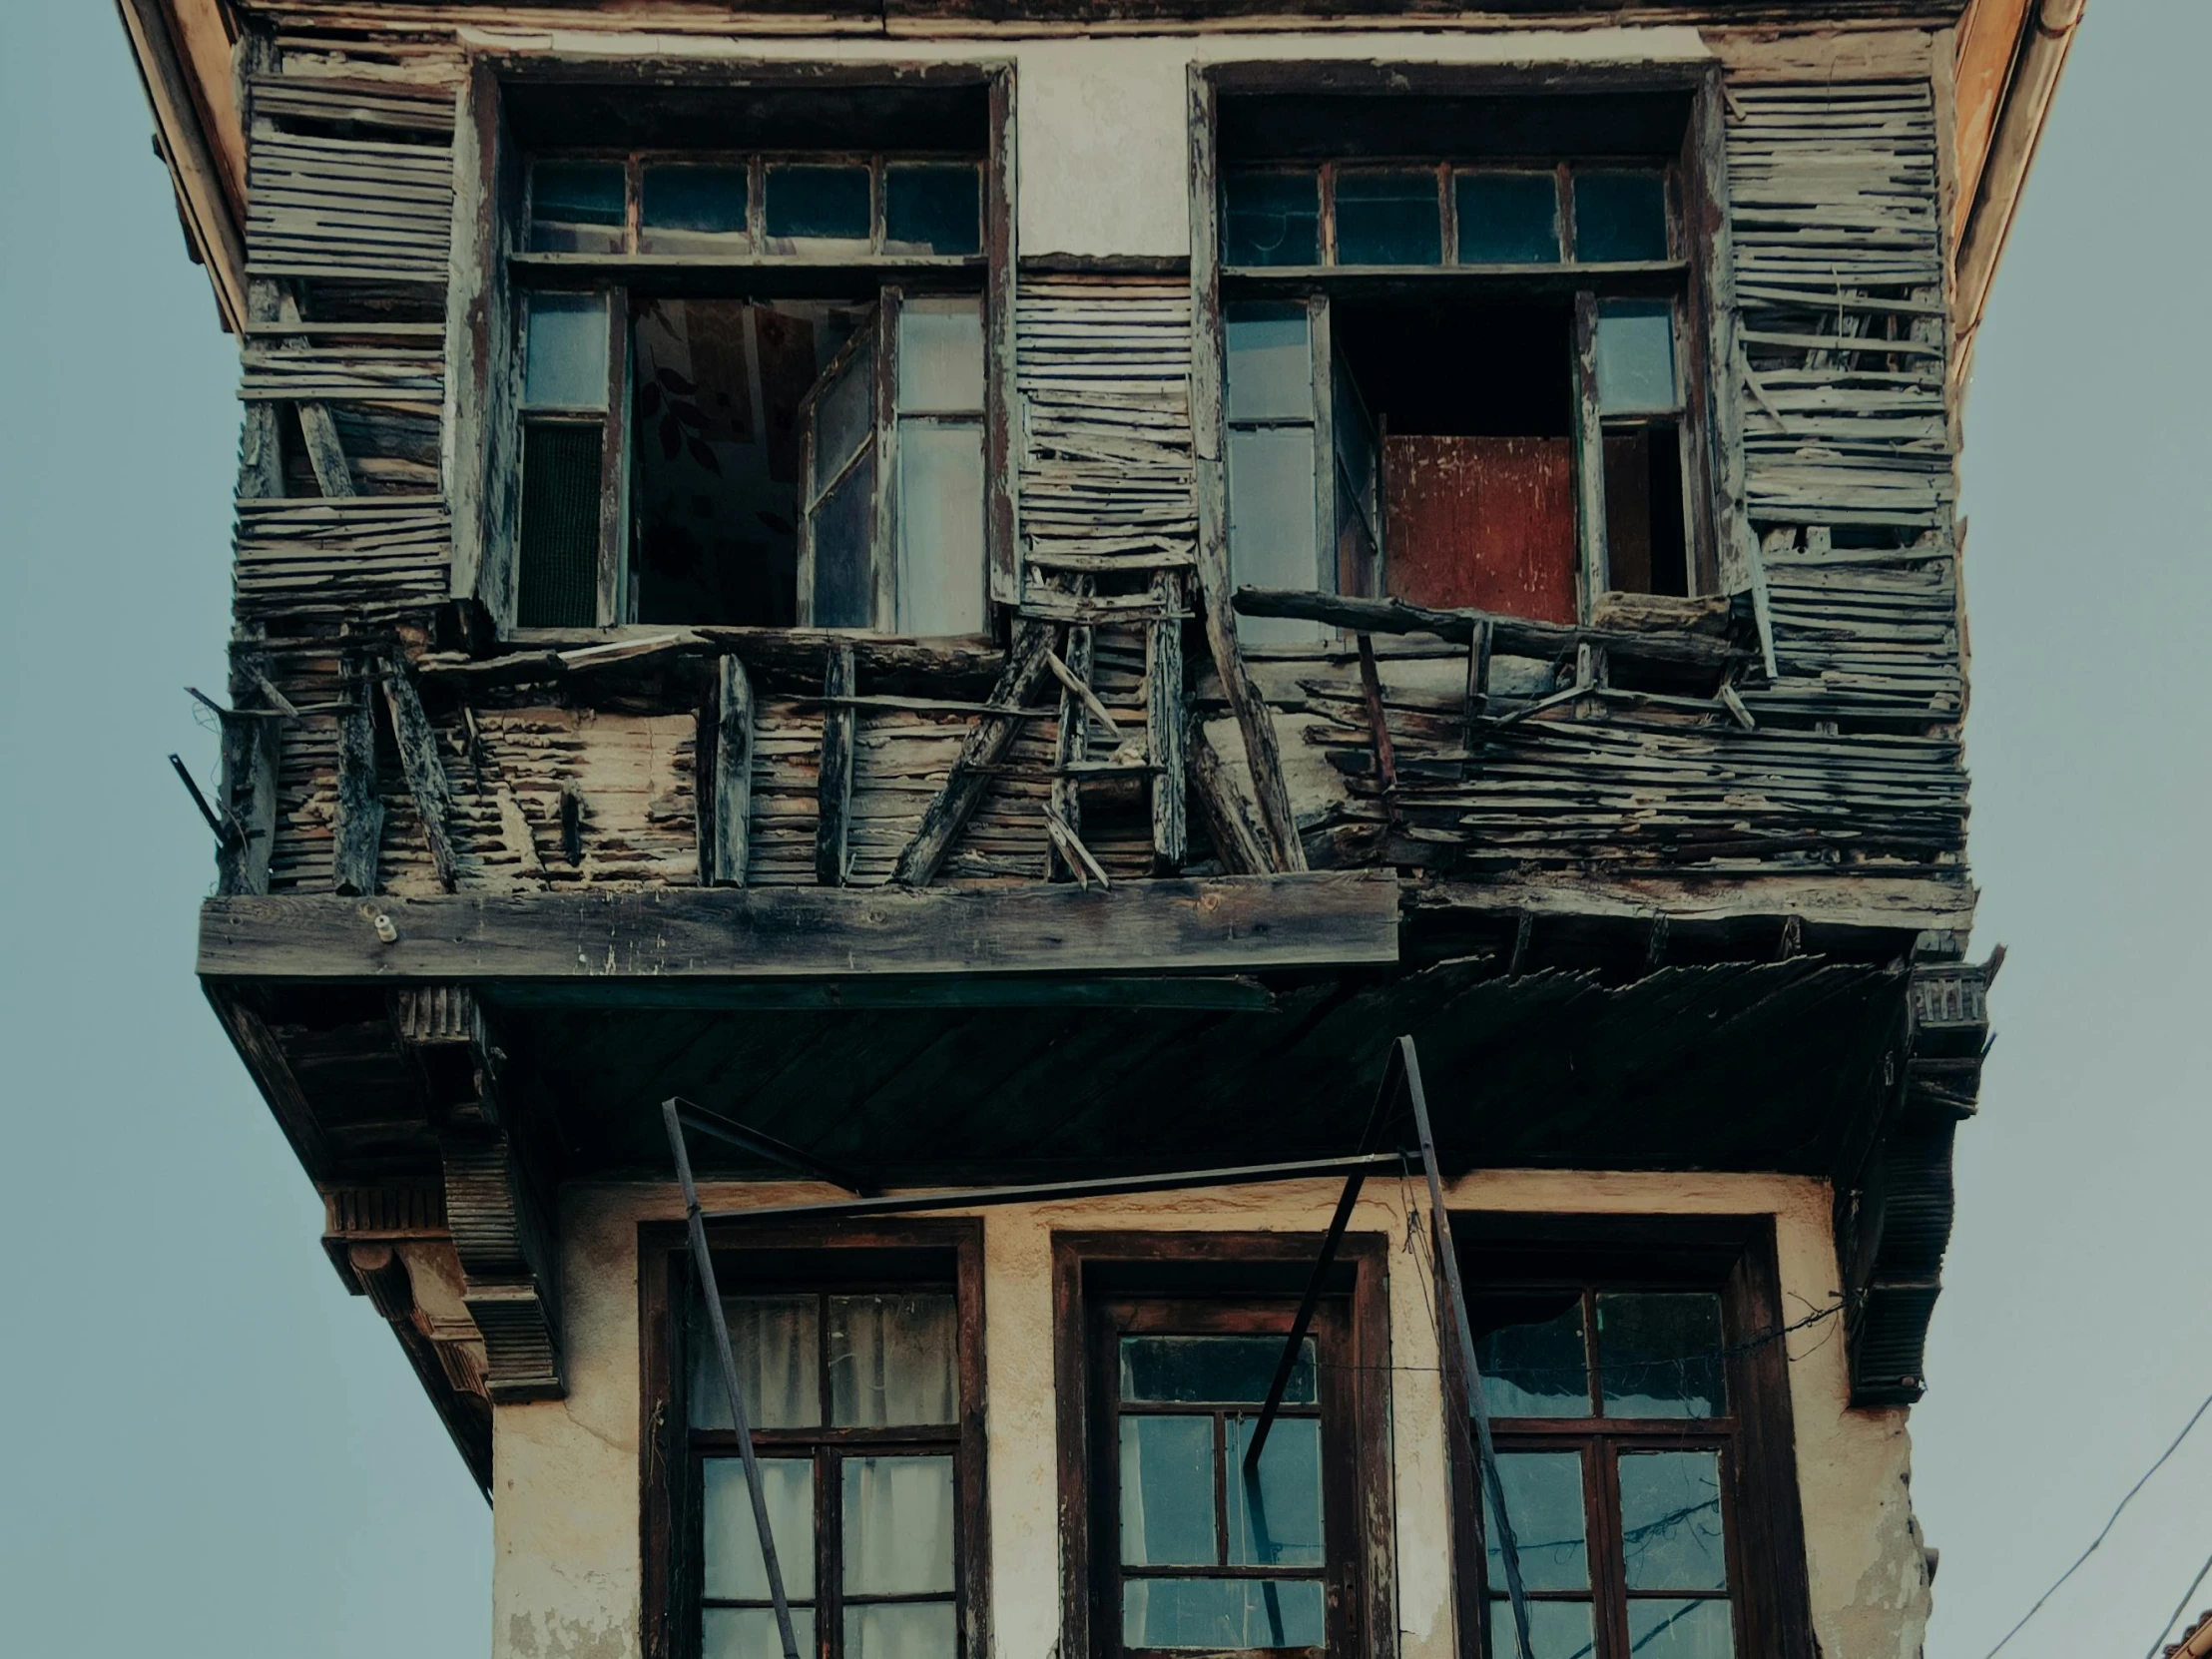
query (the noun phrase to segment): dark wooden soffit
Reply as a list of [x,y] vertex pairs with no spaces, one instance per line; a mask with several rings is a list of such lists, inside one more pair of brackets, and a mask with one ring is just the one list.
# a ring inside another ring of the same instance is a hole
[[663,889],[620,892],[355,898],[332,895],[231,896],[204,902],[198,970],[208,980],[526,981],[844,978],[886,975],[1196,972],[1390,964],[1397,959],[1398,882],[1391,872],[1358,871],[1123,883],[1109,890],[1054,886],[904,891],[832,888]]

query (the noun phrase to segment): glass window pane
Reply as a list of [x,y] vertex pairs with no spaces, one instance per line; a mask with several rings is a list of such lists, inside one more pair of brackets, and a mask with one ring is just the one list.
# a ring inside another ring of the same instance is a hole
[[[1129,1401],[1263,1403],[1285,1347],[1285,1338],[1269,1336],[1122,1337],[1120,1351],[1120,1397]],[[1285,1396],[1287,1404],[1311,1404],[1317,1400],[1312,1338],[1302,1344],[1300,1361],[1294,1366]]]
[[[702,1611],[702,1659],[784,1659],[781,1639],[773,1607],[745,1608],[708,1607]],[[803,1659],[816,1653],[815,1609],[796,1605],[790,1609],[796,1643]]]
[[1602,413],[1668,412],[1677,406],[1671,305],[1665,300],[1606,301],[1600,305],[1597,332],[1597,392]]
[[1476,1335],[1476,1357],[1483,1381],[1484,1403],[1493,1417],[1583,1417],[1591,1414],[1581,1293],[1563,1292],[1548,1296],[1476,1297],[1469,1301],[1469,1316]]
[[[742,1459],[736,1455],[705,1460],[702,1507],[703,1567],[702,1592],[709,1599],[769,1599],[770,1589]],[[814,1464],[811,1458],[762,1457],[757,1461],[787,1597],[810,1601],[815,1594],[814,1501]]]
[[[1514,1534],[1524,1589],[1543,1591],[1573,1591],[1589,1587],[1581,1454],[1570,1452],[1500,1452],[1497,1458],[1498,1472]],[[1501,1591],[1506,1588],[1499,1534],[1484,1482],[1485,1547],[1490,1587]]]
[[1664,261],[1669,257],[1664,180],[1657,172],[1577,172],[1574,177],[1576,259],[1582,262]]
[[1324,1586],[1317,1580],[1124,1579],[1122,1647],[1236,1650],[1323,1646],[1327,1638]]
[[1713,1449],[1621,1454],[1618,1465],[1626,1583],[1630,1589],[1673,1590],[1715,1590],[1727,1587],[1727,1569],[1723,1527],[1719,1453]]
[[908,299],[898,311],[897,404],[899,412],[981,413],[984,390],[984,346],[980,298]]
[[956,1604],[949,1600],[941,1602],[847,1605],[843,1615],[843,1659],[955,1659],[958,1648]]
[[1454,180],[1459,262],[1467,265],[1556,263],[1560,258],[1556,177],[1548,173],[1461,173]]
[[1708,1293],[1602,1293],[1596,1298],[1604,1414],[1622,1416],[1705,1417],[1726,1413],[1720,1298]]
[[814,538],[813,626],[866,628],[872,623],[873,603],[872,548],[875,513],[875,457],[871,454],[857,462],[813,514]]
[[1212,1565],[1218,1561],[1215,1528],[1213,1418],[1194,1415],[1124,1415],[1119,1423],[1119,1471],[1121,1558],[1126,1565]]
[[873,433],[875,418],[874,379],[874,355],[871,342],[858,347],[835,372],[835,378],[818,394],[814,412],[816,431],[813,486],[819,493]]
[[1336,182],[1336,252],[1339,265],[1423,266],[1441,264],[1440,210],[1437,174],[1427,170],[1340,172]]
[[865,166],[784,165],[768,167],[765,176],[766,233],[773,238],[867,241],[871,233],[870,174]]
[[1629,1648],[1636,1659],[1735,1659],[1730,1602],[1720,1599],[1702,1600],[1631,1600],[1628,1604]]
[[722,252],[744,244],[748,238],[749,178],[745,165],[684,165],[647,166],[642,170],[641,245],[644,251],[660,253]]
[[829,1359],[833,1426],[879,1426],[952,1423],[958,1414],[955,1375],[955,1299],[949,1295],[871,1295],[829,1297]]
[[1247,303],[1229,306],[1226,317],[1226,393],[1228,418],[1233,421],[1281,418],[1313,419],[1314,404],[1310,317],[1304,304]]
[[[1323,584],[1316,548],[1314,434],[1309,427],[1230,431],[1228,450],[1228,519],[1233,582],[1238,584],[1312,591]],[[1248,642],[1310,640],[1321,636],[1321,625],[1297,620],[1239,617],[1238,636]]]
[[1227,1424],[1225,1450],[1229,1561],[1233,1565],[1312,1566],[1325,1564],[1320,1420],[1312,1417],[1278,1417],[1271,1427],[1255,1475],[1244,1462],[1257,1418],[1230,1418]]
[[897,457],[898,633],[923,638],[982,633],[986,626],[984,594],[984,454],[981,422],[901,419]]
[[[1591,1602],[1531,1601],[1526,1603],[1534,1659],[1590,1659],[1594,1646]],[[1514,1625],[1509,1601],[1500,1597],[1490,1601],[1491,1653],[1498,1659],[1514,1654]]]
[[885,169],[885,248],[888,253],[960,256],[980,253],[980,170],[975,164],[888,164]]
[[842,1460],[842,1520],[843,1590],[850,1595],[914,1594],[953,1590],[954,1502],[953,1459],[947,1455],[847,1457]]
[[530,249],[534,252],[621,252],[626,206],[626,168],[619,162],[539,162],[532,167]]
[[526,407],[605,408],[607,397],[609,329],[606,296],[596,293],[562,293],[538,291],[529,295],[523,400]]
[[[815,1297],[725,1297],[724,1309],[748,1416],[754,1428],[806,1427],[820,1424],[819,1310]],[[694,1309],[689,1342],[689,1414],[694,1427],[727,1430],[733,1426],[720,1360],[703,1306]]]
[[1230,172],[1225,181],[1222,263],[1227,267],[1312,266],[1320,265],[1319,173],[1310,170],[1295,172]]

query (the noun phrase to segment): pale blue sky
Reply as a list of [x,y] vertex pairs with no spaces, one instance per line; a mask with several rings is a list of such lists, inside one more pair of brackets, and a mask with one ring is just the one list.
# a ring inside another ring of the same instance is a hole
[[[237,364],[201,273],[189,265],[114,10],[96,0],[0,8],[0,536],[15,597],[0,616],[0,867],[9,872],[0,1038],[11,1061],[0,1151],[0,1604],[20,1654],[182,1659],[479,1659],[489,1650],[489,1518],[394,1345],[364,1303],[345,1297],[317,1247],[320,1210],[192,981],[193,906],[212,878],[209,840],[165,764],[173,749],[208,776],[216,744],[180,688],[222,685]],[[2212,8],[2197,0],[2094,0],[1988,315],[1967,422],[1975,864],[1985,895],[1975,951],[2008,944],[1982,1116],[1959,1137],[1960,1221],[1929,1360],[1933,1393],[1913,1417],[1920,1515],[1943,1561],[1929,1659],[1977,1659],[2080,1547],[2211,1385],[2207,973],[2212,904],[2203,862],[2212,763],[2189,636],[2212,607],[2202,504],[2212,470],[2212,353],[2199,296],[2212,256],[2203,161],[2212,144]],[[2150,1487],[2101,1553],[2007,1652],[2022,1659],[2141,1654],[2212,1543],[2212,1423]]]

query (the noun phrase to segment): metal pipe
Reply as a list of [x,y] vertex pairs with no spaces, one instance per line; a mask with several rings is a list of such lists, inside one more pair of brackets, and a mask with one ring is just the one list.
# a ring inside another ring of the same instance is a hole
[[853,1174],[765,1133],[705,1109],[681,1097],[673,1097],[666,1105],[675,1107],[683,1126],[733,1145],[785,1167],[816,1178],[861,1197],[869,1197],[881,1192]]

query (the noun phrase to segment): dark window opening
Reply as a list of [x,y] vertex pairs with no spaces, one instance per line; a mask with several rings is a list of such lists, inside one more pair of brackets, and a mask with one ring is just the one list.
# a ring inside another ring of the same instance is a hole
[[531,422],[524,432],[518,620],[525,627],[591,627],[596,615],[601,496],[602,436],[599,425],[568,422]]

